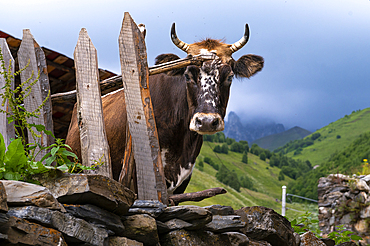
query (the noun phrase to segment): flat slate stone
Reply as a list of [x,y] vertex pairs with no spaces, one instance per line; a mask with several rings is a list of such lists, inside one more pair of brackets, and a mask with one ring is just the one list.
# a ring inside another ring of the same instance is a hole
[[8,211],[7,200],[7,196],[5,188],[2,182],[0,180],[0,212],[6,212]]
[[241,221],[241,217],[236,215],[224,215],[226,216],[215,215],[210,223],[206,224],[205,229],[206,230],[218,233],[235,231],[236,230],[243,228],[246,226],[246,222]]
[[157,218],[164,210],[167,206],[164,204],[158,201],[146,200],[135,200],[134,204],[131,206],[127,214],[127,215],[142,214],[147,214],[154,218]]
[[100,175],[76,174],[63,174],[63,175],[54,179],[39,180],[43,186],[47,187],[58,201],[64,204],[92,204],[119,215],[125,215],[135,200],[135,193],[116,181]]
[[208,210],[214,215],[235,215],[234,209],[230,206],[215,205],[211,205],[211,206],[202,207]]
[[67,246],[67,245],[61,233],[57,230],[45,227],[38,224],[32,223],[20,218],[10,217],[6,225],[8,230],[6,231],[7,237],[7,241],[13,244],[29,245],[48,246]]
[[109,246],[143,246],[144,244],[140,242],[126,238],[127,237],[110,237],[109,240]]
[[167,207],[161,215],[159,215],[157,219],[160,221],[165,222],[172,219],[176,218],[189,222],[197,220],[204,220],[209,222],[212,220],[212,216],[211,212],[204,208],[196,206],[189,205],[186,205],[182,206],[175,206]]
[[326,246],[326,244],[315,236],[312,232],[309,231],[301,235],[301,242],[300,246]]
[[203,245],[222,246],[235,246],[237,245],[242,246],[246,246],[250,245],[248,237],[243,234],[239,233],[227,233],[217,234],[207,231],[200,230],[194,231],[188,231],[183,229],[179,230],[172,231],[166,234],[161,236],[160,241],[160,246],[174,246],[172,245],[181,246]]
[[31,206],[26,207],[10,208],[8,212],[9,216],[25,219],[42,224],[42,225],[53,228],[63,233],[66,237],[66,242],[84,242],[93,245],[99,246],[103,246],[107,244],[108,240],[108,234],[106,230],[100,228],[88,223],[84,220],[74,217],[68,214],[57,211],[44,208],[37,207]]
[[125,227],[124,234],[125,237],[144,243],[144,245],[155,245],[160,241],[158,236],[156,220],[152,217],[146,214],[137,214],[139,215],[125,216],[123,220],[123,223]]
[[239,230],[246,235],[251,239],[263,241],[267,241],[275,246],[296,246],[296,241],[294,235],[294,231],[290,224],[288,220],[273,210],[265,207],[260,206],[256,206],[252,207],[244,207],[234,212],[241,217],[242,221],[246,222],[246,226]]
[[98,226],[107,230],[108,232],[111,231],[110,235],[123,235],[124,226],[121,220],[120,216],[90,204],[82,205],[71,205],[63,204],[68,213],[75,217],[83,219],[88,222]]
[[40,207],[60,210],[63,212],[65,212],[64,208],[55,198],[52,194],[47,188],[42,186],[24,182],[18,181],[6,180],[1,181],[5,188],[7,196],[7,202],[9,206],[25,206],[32,205]]

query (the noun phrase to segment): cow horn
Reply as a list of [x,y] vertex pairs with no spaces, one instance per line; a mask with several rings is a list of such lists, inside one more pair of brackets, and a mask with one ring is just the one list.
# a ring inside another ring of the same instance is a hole
[[230,46],[230,48],[232,52],[233,53],[237,51],[243,47],[248,41],[249,37],[249,27],[247,23],[245,26],[245,31],[244,35],[241,39]]
[[174,44],[179,48],[184,51],[185,51],[186,53],[189,48],[189,44],[186,43],[182,41],[177,37],[175,29],[175,23],[172,24],[171,33],[171,39]]

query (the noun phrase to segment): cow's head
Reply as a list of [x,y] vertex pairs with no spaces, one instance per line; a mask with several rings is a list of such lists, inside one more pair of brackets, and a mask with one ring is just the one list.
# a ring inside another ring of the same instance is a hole
[[[171,30],[171,38],[174,44],[189,55],[211,54],[216,55],[216,59],[204,62],[201,66],[189,66],[183,69],[174,70],[168,73],[170,75],[179,75],[184,76],[187,86],[187,98],[191,116],[189,129],[200,134],[212,134],[224,130],[224,118],[229,97],[230,88],[234,75],[238,77],[250,77],[262,69],[264,61],[261,56],[248,54],[243,56],[236,61],[232,58],[232,54],[243,47],[247,42],[249,38],[249,31],[248,24],[246,24],[244,36],[238,41],[233,44],[227,44],[219,40],[207,39],[192,44],[188,44],[182,41],[177,37],[175,29],[175,23],[173,23]],[[178,59],[180,58],[173,54],[165,54],[156,57],[156,64]]]

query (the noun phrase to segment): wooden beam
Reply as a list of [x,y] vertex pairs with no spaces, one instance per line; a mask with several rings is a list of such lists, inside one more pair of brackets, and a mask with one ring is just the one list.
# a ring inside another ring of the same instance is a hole
[[112,178],[112,172],[109,148],[105,130],[100,90],[99,85],[99,79],[97,57],[97,52],[87,33],[86,29],[82,28],[80,32],[76,47],[74,53],[74,57],[76,72],[77,104],[77,116],[80,133],[81,147],[82,164],[86,166],[92,166],[96,164],[95,162],[101,160],[104,164],[100,166],[97,166],[95,170],[86,171],[88,173],[99,174],[107,177]]
[[70,73],[75,74],[75,70],[71,68],[55,62],[51,61],[52,60],[47,60],[47,65],[53,66],[54,67],[65,72],[66,72]]
[[183,202],[188,201],[201,201],[204,199],[209,198],[215,196],[219,194],[224,194],[228,192],[223,188],[219,187],[216,188],[213,188],[201,191],[189,193],[180,194],[170,195],[169,198],[170,204],[173,205]]

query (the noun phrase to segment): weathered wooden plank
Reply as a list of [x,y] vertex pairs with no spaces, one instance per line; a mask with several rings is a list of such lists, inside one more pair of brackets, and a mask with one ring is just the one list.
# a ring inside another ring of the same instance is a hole
[[[38,70],[40,71],[40,75],[39,80],[42,98],[43,102],[49,95],[49,97],[45,103],[43,109],[44,110],[40,113],[44,115],[44,120],[43,124],[47,130],[51,131],[54,135],[54,130],[52,116],[52,107],[50,93],[51,93],[48,73],[47,70],[47,64],[45,55],[42,49],[35,40],[34,44],[35,46],[36,61],[37,61]],[[54,143],[54,139],[51,135],[47,135],[47,145],[52,145],[50,144]]]
[[[23,83],[32,76],[33,77],[32,81],[37,78],[38,73],[40,73],[40,79],[33,85],[29,96],[24,99],[24,108],[29,112],[33,112],[41,105],[48,94],[49,88],[48,83],[48,74],[47,74],[45,58],[39,51],[40,48],[31,33],[29,29],[24,29],[22,41],[18,53],[19,66],[22,68],[26,67],[29,61],[29,65],[21,74],[21,82]],[[28,122],[38,125],[44,125],[49,130],[53,129],[52,122],[50,125],[51,115],[51,104],[49,99],[49,105],[43,107],[38,118],[34,117],[30,118]],[[38,141],[40,145],[45,147],[51,144],[52,138],[41,132],[41,138],[37,139],[32,139],[30,131],[28,129],[28,140],[30,144]],[[36,158],[37,162],[46,154],[46,150],[42,150]],[[37,146],[35,154],[40,150]],[[48,118],[44,116],[49,115]]]
[[[3,135],[6,147],[10,144],[10,138],[15,138],[14,126],[14,122],[8,124],[7,119],[7,115],[4,113],[0,113],[0,132]],[[8,70],[10,63],[11,65],[11,69],[10,73],[14,73],[14,65],[15,63],[8,46],[5,38],[0,38],[0,43],[1,51],[4,61],[5,69]],[[8,102],[5,102],[3,107],[2,104],[2,98],[0,98],[0,109],[5,110],[3,111],[9,112],[10,110],[9,109]],[[5,86],[5,78],[2,76],[0,76],[0,92],[3,93],[5,89],[1,89]],[[11,85],[11,89],[14,89],[14,79],[13,77]],[[0,71],[3,72],[3,69],[1,65],[0,67]]]
[[146,49],[142,34],[128,12],[125,12],[124,18],[119,38],[119,45],[121,66],[122,78],[124,84],[127,115],[130,133],[132,138],[134,157],[136,165],[138,198],[144,200],[160,200],[164,203],[168,203],[167,195],[159,146],[158,138],[148,84],[149,71],[148,70]]
[[[149,75],[153,75],[169,71],[175,69],[182,68],[191,65],[200,65],[203,61],[210,60],[215,58],[215,56],[205,55],[201,55],[193,57],[189,56],[185,58],[149,67]],[[100,81],[100,86],[102,95],[109,91],[113,88],[119,88],[123,85],[122,80],[122,75],[119,75]],[[52,102],[61,101],[59,102],[67,101],[72,100],[70,101],[76,100],[75,90],[71,91],[62,93],[57,93],[52,95]]]
[[87,166],[91,166],[95,164],[95,161],[101,160],[105,163],[92,171],[88,171],[88,173],[100,174],[112,178],[112,173],[109,148],[106,136],[102,107],[101,96],[99,84],[99,79],[97,57],[97,52],[87,33],[86,29],[82,28],[80,32],[77,44],[74,53],[74,57],[76,73],[77,105],[77,115],[80,133],[81,146],[82,164]]

